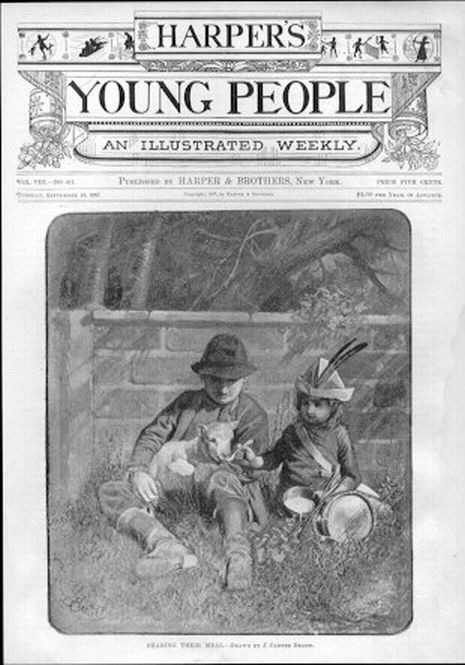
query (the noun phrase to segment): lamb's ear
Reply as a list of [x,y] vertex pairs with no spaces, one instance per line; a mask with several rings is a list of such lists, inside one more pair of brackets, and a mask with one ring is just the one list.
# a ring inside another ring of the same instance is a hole
[[205,436],[206,432],[207,434],[207,429],[205,424],[201,423],[200,422],[197,426],[198,434],[201,436]]
[[228,425],[230,425],[232,430],[236,430],[240,422],[239,418],[238,420],[236,420],[228,422]]

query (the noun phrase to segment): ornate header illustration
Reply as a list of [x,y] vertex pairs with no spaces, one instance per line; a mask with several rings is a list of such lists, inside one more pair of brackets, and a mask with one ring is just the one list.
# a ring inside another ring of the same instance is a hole
[[366,163],[384,152],[384,161],[394,161],[401,167],[435,169],[438,159],[435,142],[428,139],[426,87],[441,73],[441,34],[438,26],[404,28],[358,28],[323,26],[321,16],[294,17],[187,17],[136,14],[133,26],[23,26],[18,29],[18,70],[30,84],[29,125],[33,142],[21,148],[19,168],[59,167],[63,158],[72,156],[90,162],[185,160],[196,161],[239,160],[305,161],[323,165]]

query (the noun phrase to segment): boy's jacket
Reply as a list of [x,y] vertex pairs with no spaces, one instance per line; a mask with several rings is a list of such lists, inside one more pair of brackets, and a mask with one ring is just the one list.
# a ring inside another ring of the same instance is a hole
[[[198,432],[198,425],[216,421],[225,422],[238,420],[239,424],[235,430],[233,447],[253,439],[252,447],[256,454],[263,454],[269,448],[268,419],[266,413],[253,397],[243,392],[231,404],[220,406],[211,400],[203,389],[200,390],[183,392],[172,402],[142,431],[137,440],[127,466],[127,471],[137,469],[147,471],[154,456],[167,441],[194,438]],[[264,523],[267,519],[265,506],[258,480],[262,473],[245,470],[237,464],[232,464],[228,466],[247,488],[246,495],[257,522]]]

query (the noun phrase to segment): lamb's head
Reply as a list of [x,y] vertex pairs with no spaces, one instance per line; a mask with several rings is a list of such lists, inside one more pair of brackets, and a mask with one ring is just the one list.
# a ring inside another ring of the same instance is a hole
[[227,459],[231,454],[231,446],[234,436],[234,430],[238,427],[239,420],[227,422],[214,422],[206,424],[199,424],[199,435],[201,442],[210,458],[217,463]]

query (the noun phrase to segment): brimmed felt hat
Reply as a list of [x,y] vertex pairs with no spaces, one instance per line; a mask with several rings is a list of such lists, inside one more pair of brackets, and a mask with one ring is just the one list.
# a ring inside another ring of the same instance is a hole
[[200,360],[191,366],[192,370],[196,373],[227,379],[236,380],[244,378],[258,369],[248,361],[247,353],[244,344],[239,338],[234,335],[226,334],[219,334],[212,338],[207,345]]
[[354,392],[354,388],[347,388],[336,370],[342,363],[366,347],[367,343],[363,343],[353,346],[355,338],[342,347],[328,360],[323,357],[318,358],[302,375],[298,376],[295,382],[295,388],[297,392],[302,392],[315,399],[334,399],[342,402],[346,402],[350,400]]

